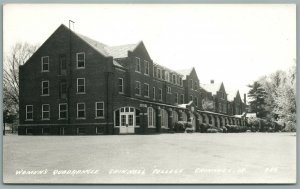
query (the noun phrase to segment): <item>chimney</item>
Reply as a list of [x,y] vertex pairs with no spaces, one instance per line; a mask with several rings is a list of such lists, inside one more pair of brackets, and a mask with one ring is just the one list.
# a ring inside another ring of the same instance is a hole
[[246,106],[246,93],[244,93],[244,103]]
[[214,84],[214,80],[213,79],[209,81],[211,82],[209,83]]

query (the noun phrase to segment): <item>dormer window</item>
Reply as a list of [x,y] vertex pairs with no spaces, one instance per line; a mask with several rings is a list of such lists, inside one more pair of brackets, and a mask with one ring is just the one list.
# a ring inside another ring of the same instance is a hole
[[149,75],[149,62],[145,60],[144,63],[145,71],[145,75]]
[[161,69],[157,68],[157,77],[160,78],[161,78]]

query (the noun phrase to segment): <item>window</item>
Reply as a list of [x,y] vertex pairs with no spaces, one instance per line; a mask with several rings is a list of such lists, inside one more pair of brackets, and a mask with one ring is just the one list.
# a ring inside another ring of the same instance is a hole
[[[136,120],[135,124],[136,122],[136,126],[140,126],[140,110],[136,109],[135,112],[135,122]],[[132,107],[132,109],[133,109],[133,108]]]
[[193,101],[193,96],[191,94],[190,97],[189,101]]
[[172,111],[172,119],[173,123],[179,122],[178,121],[178,113],[176,111]]
[[161,69],[157,68],[157,77],[160,78],[161,78]]
[[178,75],[177,80],[177,85],[180,85],[180,77]]
[[168,83],[170,81],[169,74],[169,72],[165,71],[165,79]]
[[137,95],[141,95],[141,83],[138,81],[136,81],[135,90],[135,94]]
[[157,67],[153,66],[153,77],[157,77],[156,68]]
[[153,98],[155,101],[156,95],[155,92],[156,94],[155,88],[154,86],[153,89]]
[[104,118],[104,102],[96,102],[95,105],[95,114],[96,116],[94,117],[99,118]]
[[195,80],[194,85],[194,90],[197,90],[197,82]]
[[42,72],[49,72],[49,56],[44,56],[41,58],[42,66]]
[[198,105],[198,98],[196,97],[194,97],[194,103],[197,107]]
[[60,104],[59,105],[59,118],[60,120],[67,119],[67,115],[68,117],[67,112],[68,112],[67,105],[66,103],[62,103]]
[[193,91],[193,81],[194,80],[190,79],[190,87]]
[[60,98],[65,99],[67,98],[67,83],[64,81],[60,83]]
[[86,118],[85,117],[85,103],[77,103],[77,118],[82,119]]
[[181,115],[181,121],[185,121],[186,123],[187,119],[187,114],[184,112],[182,112]]
[[179,81],[181,82],[179,83],[181,87],[182,86],[183,86],[182,78],[180,77]]
[[135,60],[135,71],[137,72],[141,72],[141,67],[140,58],[136,57]]
[[145,70],[145,74],[148,75],[149,75],[149,62],[145,60],[144,62]]
[[144,86],[144,95],[145,97],[149,97],[149,84],[145,83]]
[[178,93],[175,93],[175,103],[178,104]]
[[61,75],[65,75],[66,73],[66,69],[67,65],[66,60],[66,55],[60,55],[59,58],[59,66],[60,66],[59,70],[59,74]]
[[42,95],[44,96],[48,96],[49,94],[49,81],[42,81]]
[[171,87],[167,87],[167,93],[170,94],[171,94]]
[[77,68],[80,69],[85,68],[85,53],[81,52],[82,53],[78,53],[76,54],[77,64]]
[[119,93],[123,94],[124,92],[123,79],[124,78],[119,78],[118,81],[118,89]]
[[155,127],[156,123],[156,116],[155,111],[152,107],[148,107],[148,127]]
[[164,109],[160,109],[161,119],[161,127],[164,128],[168,128],[168,114],[166,110]]
[[26,120],[33,120],[33,105],[26,105]]
[[42,120],[50,120],[50,105],[48,104],[43,104],[42,107]]
[[183,104],[185,102],[184,95],[185,94],[181,94],[181,96],[180,103]]
[[159,89],[159,100],[163,101],[162,100],[162,89]]
[[77,78],[77,93],[85,93],[85,78]]
[[172,79],[172,83],[175,84],[176,84],[176,75],[174,73],[172,77],[174,77]]

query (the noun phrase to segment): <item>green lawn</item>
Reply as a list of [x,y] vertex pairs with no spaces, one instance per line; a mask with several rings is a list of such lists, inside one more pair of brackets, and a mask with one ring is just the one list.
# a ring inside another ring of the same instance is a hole
[[[218,133],[212,134],[195,133],[191,134],[132,135],[90,136],[4,136],[3,174],[5,183],[292,183],[296,181],[296,136],[292,133],[240,133],[234,134]],[[88,169],[95,170],[94,174],[60,175],[53,175],[54,170],[86,170]],[[23,169],[27,171],[34,170],[48,170],[47,174],[40,175],[16,175],[16,171]]]

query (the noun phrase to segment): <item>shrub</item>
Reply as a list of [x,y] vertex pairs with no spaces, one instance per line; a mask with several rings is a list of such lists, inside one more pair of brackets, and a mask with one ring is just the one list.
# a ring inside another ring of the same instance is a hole
[[207,133],[217,133],[218,131],[218,130],[213,128],[209,128],[208,130],[207,128]]

